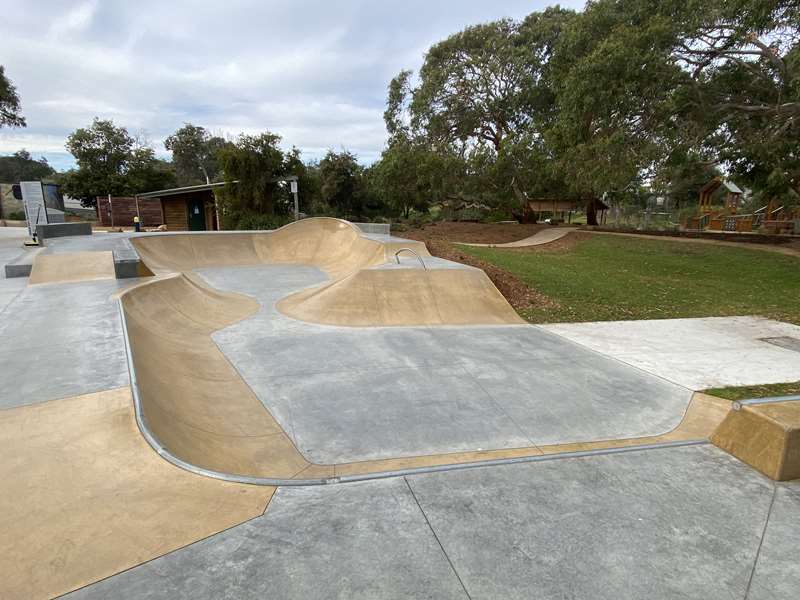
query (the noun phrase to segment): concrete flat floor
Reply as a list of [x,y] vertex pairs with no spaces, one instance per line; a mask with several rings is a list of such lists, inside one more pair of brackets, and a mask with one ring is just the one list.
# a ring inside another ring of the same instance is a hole
[[398,598],[682,598],[715,599],[749,598],[790,597],[800,584],[795,557],[787,550],[800,532],[797,518],[798,484],[775,484],[712,446],[697,446],[432,474],[341,486],[278,490],[265,515],[72,594],[70,598]]
[[693,390],[698,390],[716,387],[753,385],[796,381],[800,379],[800,352],[768,342],[765,338],[788,338],[800,341],[800,327],[756,316],[705,318],[558,324],[541,326],[546,330],[567,338],[586,347]]
[[28,237],[26,228],[10,227],[0,227],[0,316],[8,304],[17,296],[27,283],[25,278],[5,278],[5,265],[23,254],[31,251],[24,248],[23,243]]
[[258,314],[213,334],[214,340],[309,462],[336,463],[474,450],[497,449],[655,435],[667,432],[680,423],[692,392],[606,357],[533,326],[409,327],[358,328],[315,325],[290,319],[273,308],[276,301],[290,293],[326,280],[324,273],[310,267],[284,266],[204,268],[198,271],[213,287],[252,295],[263,306]]
[[[63,284],[50,284],[22,287],[0,314],[0,364],[2,368],[0,379],[0,409],[18,406],[121,387],[129,384],[129,379],[119,309],[112,295],[132,281],[109,280]],[[28,278],[18,278],[24,285]]]

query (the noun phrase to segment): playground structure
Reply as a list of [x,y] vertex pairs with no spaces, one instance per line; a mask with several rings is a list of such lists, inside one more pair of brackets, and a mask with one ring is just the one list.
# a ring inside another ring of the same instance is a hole
[[[735,183],[716,176],[699,191],[699,215],[689,217],[685,223],[685,229],[740,233],[755,232],[771,234],[788,234],[800,232],[800,207],[789,208],[779,204],[773,198],[768,204],[748,214],[739,214],[737,210],[741,207],[743,192]],[[720,188],[725,189],[724,208],[715,208],[714,197]]]

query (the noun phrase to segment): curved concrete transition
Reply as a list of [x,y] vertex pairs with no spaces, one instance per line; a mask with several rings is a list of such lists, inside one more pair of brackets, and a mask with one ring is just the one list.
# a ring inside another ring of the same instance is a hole
[[[491,450],[482,442],[469,442],[446,452],[447,443],[428,451],[424,445],[410,456],[408,451],[380,455],[391,457],[317,464],[297,448],[292,425],[274,417],[262,394],[257,396],[229,356],[210,335],[256,315],[262,307],[252,296],[215,289],[192,270],[202,268],[202,272],[261,265],[303,265],[323,270],[331,280],[302,291],[295,287],[274,302],[284,315],[316,323],[370,327],[361,330],[392,332],[380,326],[437,325],[518,325],[522,322],[482,271],[431,258],[421,243],[412,247],[421,258],[406,255],[398,266],[394,252],[410,245],[404,241],[379,242],[365,237],[348,222],[325,218],[304,220],[272,232],[156,235],[133,238],[132,243],[156,278],[122,292],[120,299],[128,342],[132,381],[140,427],[156,450],[177,465],[208,476],[266,485],[313,484],[383,472],[538,456],[548,454],[707,438],[724,416],[728,406],[697,396],[686,410],[689,392],[630,370],[616,383],[619,366],[609,360],[611,380],[598,383],[607,393],[616,384],[625,396],[655,394],[660,413],[634,399],[635,423],[630,430],[648,434],[624,435],[629,429],[612,427],[610,436],[572,435],[576,442],[536,444],[529,433],[519,436],[519,425],[509,421],[517,433],[500,432],[507,441]],[[540,344],[564,344],[535,327],[523,325],[507,330],[534,335]],[[585,352],[566,343],[579,371]],[[338,408],[331,398],[329,417],[357,408]],[[276,271],[244,271],[247,277],[268,277]],[[455,343],[463,328],[441,330]],[[460,428],[458,403],[449,418]],[[599,418],[617,420],[609,406]],[[488,330],[475,329],[476,341]],[[652,385],[651,391],[639,391],[641,385]],[[258,328],[247,320],[251,335]],[[495,385],[487,378],[479,387]],[[548,348],[540,348],[543,358]],[[330,387],[323,394],[335,393]]]

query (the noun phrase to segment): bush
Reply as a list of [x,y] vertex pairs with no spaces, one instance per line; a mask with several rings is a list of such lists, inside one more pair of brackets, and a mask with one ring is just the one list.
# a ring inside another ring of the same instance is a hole
[[248,212],[232,212],[224,215],[223,220],[226,230],[267,230],[276,229],[285,225],[293,221],[293,217],[288,215],[271,215],[246,211]]
[[496,209],[488,213],[482,220],[482,222],[487,223],[494,223],[502,221],[507,221],[514,220],[513,216],[509,213],[505,211]]
[[25,215],[23,211],[13,211],[15,212],[11,212],[7,215],[7,219],[10,220],[24,221],[25,219]]

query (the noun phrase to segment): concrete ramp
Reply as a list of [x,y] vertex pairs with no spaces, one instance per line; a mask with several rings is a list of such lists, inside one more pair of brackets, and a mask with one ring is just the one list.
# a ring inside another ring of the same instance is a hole
[[156,274],[181,272],[203,267],[240,266],[267,264],[300,264],[316,266],[335,278],[363,267],[383,263],[386,258],[383,244],[362,236],[359,230],[346,221],[329,218],[314,218],[296,222],[274,231],[254,232],[230,232],[156,235],[133,238],[132,242],[145,264]]
[[214,471],[241,475],[274,476],[290,478],[308,466],[281,429],[210,338],[211,332],[255,313],[259,304],[248,297],[216,291],[190,276],[180,275],[154,281],[132,289],[121,297],[133,365],[136,375],[141,412],[152,435],[173,454],[188,463]]
[[418,242],[394,241],[381,242],[364,237],[359,229],[346,221],[330,218],[314,218],[299,221],[271,232],[154,235],[134,238],[132,242],[148,268],[156,274],[187,272],[197,268],[270,264],[293,264],[313,266],[322,269],[333,281],[293,295],[278,304],[287,316],[314,323],[353,326],[418,325],[517,324],[524,323],[484,273],[476,269],[425,268],[413,259],[408,264],[414,268],[376,270],[371,267],[393,263],[397,251],[410,248],[422,259],[431,257],[424,245]]
[[301,291],[280,301],[276,307],[286,315],[301,320],[321,324],[351,326],[445,325],[505,324],[524,323],[482,270],[474,269],[442,269],[432,270],[408,269],[358,270],[348,276],[317,288]]
[[55,254],[38,253],[34,259],[29,280],[29,284],[54,283],[59,283],[108,279],[116,278],[112,251],[103,252],[82,252]]

